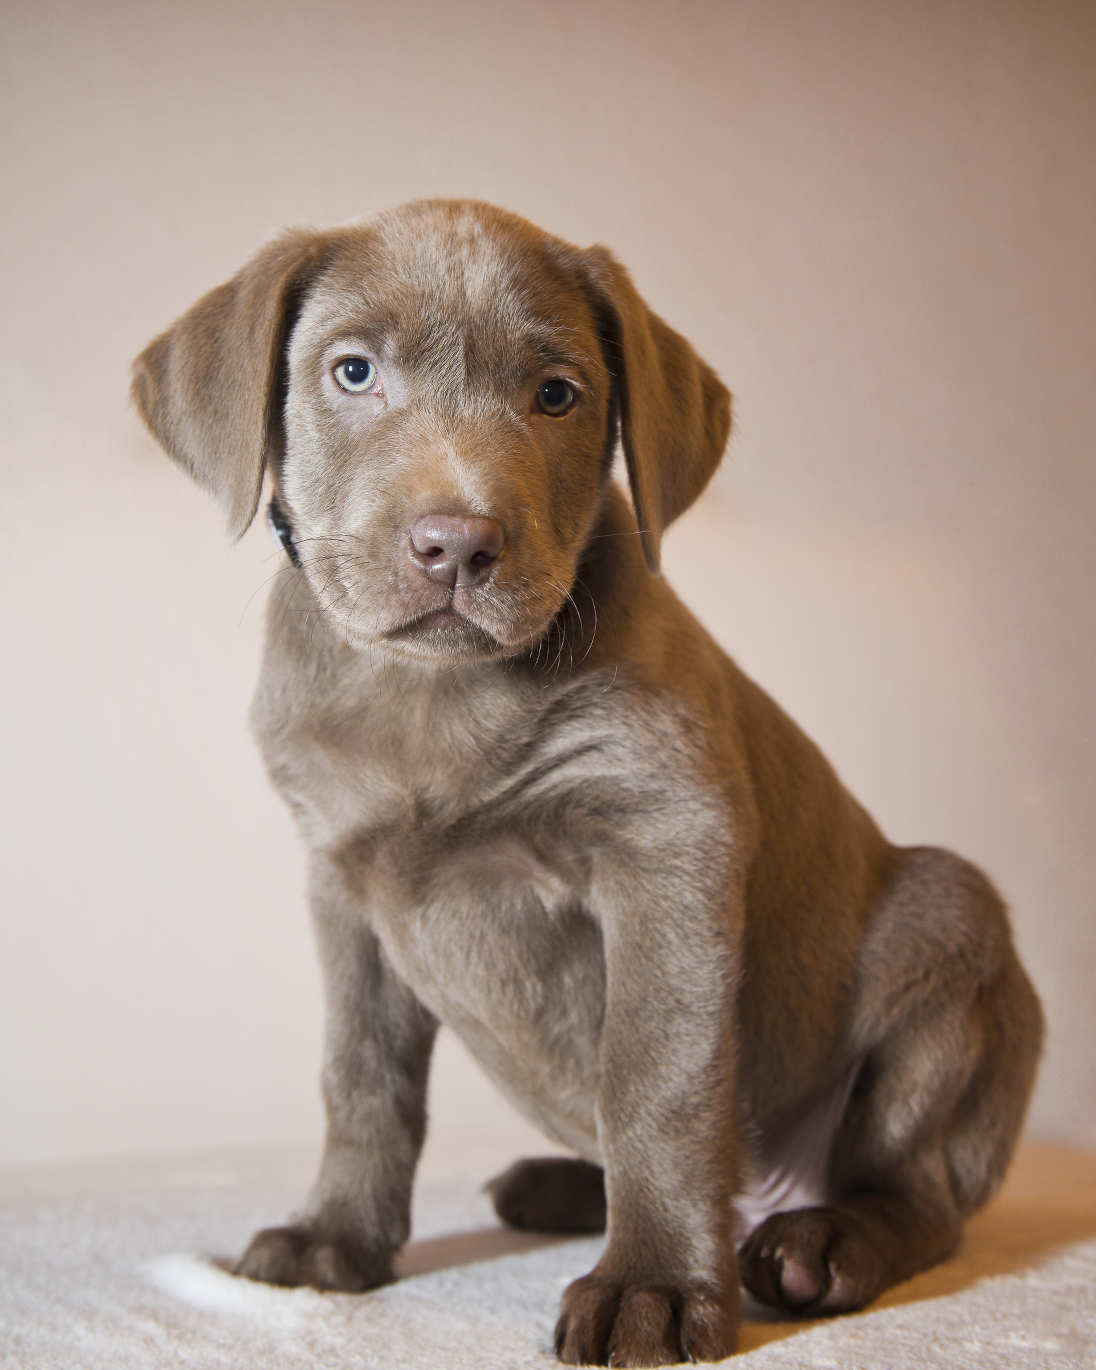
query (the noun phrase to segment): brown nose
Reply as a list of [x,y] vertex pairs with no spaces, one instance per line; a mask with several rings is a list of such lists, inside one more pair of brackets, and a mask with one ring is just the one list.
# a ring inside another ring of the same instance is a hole
[[479,585],[486,580],[502,552],[504,537],[503,527],[496,519],[465,515],[425,515],[414,523],[410,531],[410,556],[431,580],[454,587],[469,587]]

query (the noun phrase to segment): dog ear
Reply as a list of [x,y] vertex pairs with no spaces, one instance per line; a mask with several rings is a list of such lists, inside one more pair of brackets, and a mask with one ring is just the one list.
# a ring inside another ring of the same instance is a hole
[[280,456],[282,359],[294,306],[327,257],[327,238],[319,233],[302,231],[286,233],[263,249],[234,277],[205,295],[169,329],[153,341],[135,360],[131,393],[142,418],[168,454],[223,505],[230,535],[240,537],[250,525],[259,502],[266,460]]
[[645,305],[627,273],[606,248],[596,246],[585,252],[587,269],[598,300],[610,367],[618,384],[623,448],[645,557],[652,572],[659,570],[661,532],[701,494],[721,459],[731,429],[731,397],[728,390],[687,341]]

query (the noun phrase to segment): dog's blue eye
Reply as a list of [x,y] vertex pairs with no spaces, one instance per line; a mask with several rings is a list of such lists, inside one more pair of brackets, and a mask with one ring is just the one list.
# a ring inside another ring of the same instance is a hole
[[338,363],[333,370],[334,379],[342,389],[351,393],[362,393],[372,388],[375,383],[377,374],[375,365],[364,357],[349,357]]
[[537,405],[542,412],[550,416],[560,417],[573,407],[577,397],[575,389],[568,381],[562,378],[552,378],[541,385],[537,392]]

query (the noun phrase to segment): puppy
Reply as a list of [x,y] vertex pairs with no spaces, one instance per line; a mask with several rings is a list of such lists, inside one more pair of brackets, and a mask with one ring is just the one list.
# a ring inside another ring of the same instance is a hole
[[[408,1237],[410,1190],[424,1131],[428,1065],[438,1022],[449,1023],[507,1095],[576,1158],[519,1163],[492,1184],[499,1215],[532,1229],[608,1230],[604,1255],[563,1297],[555,1348],[564,1362],[639,1365],[721,1358],[736,1349],[740,1280],[756,1298],[790,1314],[849,1311],[954,1250],[962,1223],[999,1185],[1020,1130],[1041,1047],[1042,1011],[1014,950],[1002,901],[981,871],[943,849],[893,847],[806,736],[716,645],[658,574],[660,533],[703,491],[729,438],[730,396],[712,370],[651,310],[605,248],[579,249],[484,203],[422,201],[345,230],[286,233],[193,308],[137,358],[133,392],[142,417],[167,452],[220,502],[236,537],[250,525],[269,475],[273,521],[292,562],[273,590],[253,721],[272,780],[292,810],[310,855],[311,909],[326,988],[326,1144],[317,1180],[301,1216],[254,1237],[237,1272],[275,1284],[362,1291],[392,1278],[392,1256]],[[632,501],[609,477],[619,431]]]

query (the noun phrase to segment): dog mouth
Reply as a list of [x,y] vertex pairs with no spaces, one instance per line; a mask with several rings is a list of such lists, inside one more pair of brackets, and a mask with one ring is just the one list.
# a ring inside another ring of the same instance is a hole
[[520,654],[541,639],[559,613],[560,603],[526,584],[490,584],[470,588],[458,586],[398,585],[376,599],[362,580],[339,567],[334,573],[318,571],[313,593],[319,608],[334,620],[347,645],[359,650],[380,649],[387,654],[440,665],[504,660]]
[[459,611],[451,604],[417,614],[385,630],[381,637],[385,643],[420,657],[471,658],[496,657],[508,653],[505,645],[489,631]]

